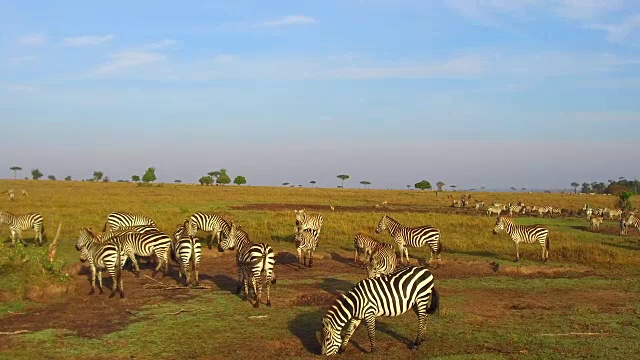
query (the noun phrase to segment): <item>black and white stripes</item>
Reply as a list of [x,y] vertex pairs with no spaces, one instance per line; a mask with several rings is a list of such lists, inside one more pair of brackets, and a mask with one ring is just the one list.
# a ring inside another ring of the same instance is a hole
[[304,209],[300,210],[294,210],[296,218],[296,225],[298,230],[309,229],[314,229],[320,234],[323,222],[323,216],[320,214],[307,214]]
[[226,237],[230,229],[229,223],[223,217],[219,215],[201,212],[196,212],[189,218],[188,231],[188,235],[195,236],[198,230],[201,230],[211,232],[211,241],[207,244],[209,249],[213,248],[211,243],[215,240],[220,241],[221,236]]
[[15,247],[15,239],[17,234],[18,239],[23,245],[27,245],[23,240],[22,235],[22,231],[26,230],[33,229],[35,233],[35,240],[37,240],[39,245],[41,246],[43,242],[43,234],[44,230],[43,221],[43,216],[38,213],[30,213],[22,215],[15,215],[9,212],[0,210],[0,225],[4,223],[8,224],[11,232],[12,243]]
[[533,225],[529,226],[521,225],[516,225],[511,218],[505,217],[498,217],[493,231],[494,235],[498,234],[501,231],[505,231],[511,238],[514,241],[516,249],[516,257],[515,262],[519,261],[519,242],[528,243],[533,243],[538,242],[542,248],[542,260],[544,261],[548,260],[549,254],[549,247],[550,247],[548,235],[549,231],[546,227],[539,225]]
[[430,263],[435,255],[439,265],[441,258],[442,244],[440,238],[440,230],[432,226],[411,227],[403,226],[397,221],[385,214],[384,214],[376,227],[376,234],[386,229],[394,239],[397,245],[401,256],[401,263],[403,260],[403,253],[409,263],[408,247],[421,247],[428,245],[431,251],[431,256],[429,261]]
[[[416,312],[419,322],[419,331],[412,347],[417,348],[424,339],[426,330],[426,322],[427,314],[434,314],[439,308],[439,297],[434,285],[433,277],[427,268],[410,266],[397,271],[389,275],[383,275],[377,278],[363,280],[356,284],[353,289],[339,297],[323,317],[322,350],[322,355],[334,355],[344,350],[349,340],[363,319],[366,323],[372,352],[376,350],[375,329],[375,319],[379,316],[398,316],[412,309]],[[349,322],[344,338],[340,333]]]
[[103,228],[103,231],[111,231],[139,225],[150,225],[156,227],[156,223],[150,218],[144,215],[138,214],[134,214],[123,212],[111,212],[108,216]]
[[309,228],[304,229],[297,229],[295,237],[295,245],[296,243],[298,262],[299,268],[301,268],[305,265],[312,268],[313,262],[313,254],[317,248],[318,242],[319,232],[315,229]]
[[112,291],[110,297],[114,296],[116,292],[120,292],[120,298],[124,297],[123,283],[122,279],[121,270],[123,263],[122,252],[118,242],[111,242],[101,243],[95,235],[88,229],[82,228],[76,243],[76,250],[81,251],[81,261],[88,261],[91,273],[91,290],[89,294],[95,294],[95,286],[96,274],[98,278],[100,294],[103,294],[102,277],[102,273],[105,269],[110,273],[112,280]]

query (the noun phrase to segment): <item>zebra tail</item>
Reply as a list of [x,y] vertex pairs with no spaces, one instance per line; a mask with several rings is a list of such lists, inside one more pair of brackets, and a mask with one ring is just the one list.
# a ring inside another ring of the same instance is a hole
[[103,226],[102,232],[105,232],[107,227],[108,221],[105,221],[104,225]]
[[[263,269],[266,269],[268,252],[265,252],[263,255]],[[272,268],[272,270],[271,274],[272,274],[271,282],[272,284],[276,284],[276,278],[275,273]]]
[[437,312],[439,313],[440,298],[437,290],[434,286],[432,293],[431,302],[429,308],[427,309],[427,313],[429,314],[433,314]]
[[115,275],[116,275],[112,286],[114,286],[117,290],[119,289],[121,298],[122,297],[124,297],[123,289],[121,287],[120,289],[121,276],[122,278],[121,269],[121,251],[120,242],[118,241],[114,241],[114,242],[116,246],[116,264]]
[[545,243],[545,245],[547,252],[549,251],[550,247],[550,243],[549,236],[547,236]]

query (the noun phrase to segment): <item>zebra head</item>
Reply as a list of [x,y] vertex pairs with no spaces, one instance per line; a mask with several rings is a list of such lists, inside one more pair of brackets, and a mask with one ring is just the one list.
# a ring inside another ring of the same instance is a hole
[[4,223],[8,223],[8,221],[7,217],[8,217],[6,212],[2,210],[0,210],[0,225]]
[[295,239],[294,237],[296,247],[299,247],[303,239],[303,229],[297,223],[294,229],[295,229]]
[[296,219],[296,222],[303,222],[306,216],[305,211],[305,209],[301,209],[303,210],[294,210],[295,215]]
[[95,237],[91,230],[87,228],[81,228],[79,231],[79,236],[76,243],[76,250],[81,252],[81,260],[86,260],[86,256],[87,246],[92,242],[93,242]]
[[493,230],[493,234],[496,235],[501,231],[504,231],[506,227],[505,221],[503,217],[498,217],[497,220],[496,224]]
[[323,320],[322,348],[322,355],[330,356],[335,355],[339,352],[342,342],[342,338],[340,332],[333,328],[331,320],[326,317],[330,314],[327,314]]
[[378,234],[383,231],[386,230],[386,222],[387,216],[385,213],[378,224],[375,232]]
[[195,236],[197,232],[198,228],[196,221],[192,218],[191,218],[187,221],[189,222],[185,221],[185,229],[187,230],[187,234],[191,236]]
[[368,274],[368,278],[375,278],[380,276],[381,272],[381,265],[378,259],[376,258],[375,253],[372,253],[369,258],[366,265],[366,269]]
[[224,252],[224,250],[233,250],[236,245],[236,238],[241,227],[240,225],[237,225],[231,221],[228,236],[220,240],[218,246],[218,252]]

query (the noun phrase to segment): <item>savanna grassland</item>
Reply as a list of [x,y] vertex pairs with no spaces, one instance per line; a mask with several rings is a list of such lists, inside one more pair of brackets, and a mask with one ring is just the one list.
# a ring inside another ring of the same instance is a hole
[[[341,358],[396,359],[417,358],[472,359],[529,358],[635,358],[640,351],[640,237],[634,228],[624,237],[618,236],[618,221],[607,221],[594,233],[585,218],[562,216],[547,218],[518,217],[517,224],[544,224],[550,228],[550,261],[541,263],[539,245],[521,245],[521,263],[514,263],[515,249],[507,234],[492,235],[495,219],[472,209],[453,209],[448,194],[458,197],[461,191],[440,193],[416,191],[207,186],[164,184],[145,187],[130,183],[102,183],[59,181],[0,181],[0,192],[13,187],[17,194],[15,203],[0,197],[0,208],[14,213],[38,212],[44,215],[48,241],[44,247],[11,247],[9,228],[3,224],[0,233],[0,334],[0,359],[53,358],[312,358],[320,355],[319,335],[323,313],[341,291],[346,291],[366,275],[364,270],[353,265],[353,235],[361,231],[381,241],[391,242],[390,235],[373,233],[378,221],[385,212],[407,226],[430,225],[440,228],[444,247],[442,267],[432,270],[441,296],[440,314],[429,318],[427,339],[416,353],[407,348],[417,332],[417,319],[412,312],[396,318],[377,318],[378,353],[369,355],[369,343],[365,327],[359,328]],[[151,289],[156,284],[177,285],[177,271],[174,263],[167,277],[151,277],[152,269],[143,266],[143,276],[124,271],[125,299],[109,299],[107,295],[89,295],[88,275],[74,246],[80,226],[101,230],[109,211],[123,211],[147,214],[157,222],[161,230],[169,233],[192,212],[203,211],[229,216],[242,225],[254,241],[269,242],[276,251],[276,286],[272,288],[273,307],[254,308],[235,294],[236,269],[233,254],[204,248],[199,280],[207,289]],[[587,203],[593,207],[615,207],[615,197],[533,193],[472,193],[473,198],[489,202],[523,202],[528,205],[546,205],[576,210]],[[297,270],[294,241],[294,208],[323,213],[324,223],[314,268]],[[62,224],[55,260],[50,264],[45,253],[58,225]],[[423,263],[429,258],[427,249],[409,249],[412,264]],[[27,231],[24,236],[31,245],[34,232]],[[30,192],[29,198],[18,194],[23,187]]]

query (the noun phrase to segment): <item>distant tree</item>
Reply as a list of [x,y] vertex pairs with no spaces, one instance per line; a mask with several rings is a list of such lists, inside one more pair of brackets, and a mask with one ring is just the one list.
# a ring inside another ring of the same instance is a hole
[[517,188],[513,186],[509,188],[513,191],[517,191]]
[[157,179],[155,172],[155,168],[153,167],[149,167],[145,172],[142,177],[142,181],[146,183],[153,182]]
[[33,179],[36,180],[37,180],[43,177],[43,175],[37,167],[36,169],[32,169],[31,174]]
[[8,169],[12,170],[14,173],[14,179],[18,178],[17,177],[17,171],[21,171],[22,169],[21,167],[17,166],[13,166]]
[[487,187],[483,186],[482,185],[481,190],[483,190]]
[[287,182],[283,182],[282,185],[285,186],[289,185],[291,183]]
[[98,181],[102,180],[103,176],[104,175],[102,171],[94,171],[93,174],[93,181]]
[[367,181],[362,181],[359,183],[363,185],[366,190],[367,186],[371,184],[371,182]]
[[182,183],[182,181],[178,179],[174,180],[174,183]]
[[411,185],[407,184],[406,186],[409,191],[411,189]]
[[213,182],[213,177],[208,175],[206,176],[204,176],[199,179],[199,183],[202,185],[211,185]]
[[246,178],[243,176],[236,176],[233,181],[233,183],[239,186],[245,184],[246,184]]
[[139,182],[141,180],[139,175],[132,175],[131,178],[131,180],[135,182]]
[[626,191],[619,194],[619,207],[623,210],[631,210],[632,208],[631,198],[633,194],[630,192]]
[[445,183],[441,181],[438,181],[436,184],[436,185],[438,189],[438,191],[442,191],[443,186],[444,188]]
[[63,179],[66,181],[71,181],[72,179],[73,178],[69,175],[70,176],[67,176]]
[[315,180],[311,180],[313,181],[310,181],[310,183],[312,186],[312,188],[315,187],[315,186],[317,182]]
[[625,177],[619,177],[619,182],[622,182],[626,180]]
[[457,187],[457,185],[450,185],[450,187],[451,187],[454,192]]
[[584,193],[590,193],[591,191],[591,189],[590,184],[585,182],[585,183],[582,184],[581,192]]
[[580,184],[576,182],[572,182],[570,185],[574,188],[574,193],[577,193],[577,189],[579,185],[580,187]]
[[422,190],[422,191],[426,189],[431,189],[432,187],[432,185],[426,180],[422,180],[414,185],[415,188],[418,189]]
[[110,178],[107,176],[105,176],[102,180],[102,182],[106,182],[104,183],[110,182]]
[[343,187],[344,186],[338,185],[337,188],[342,189]]
[[302,187],[301,183],[300,185],[299,183],[298,187]]
[[341,179],[342,183],[341,184],[342,188],[344,188],[344,181],[348,180],[350,177],[349,175],[345,174],[340,174],[342,175],[338,175],[337,178]]
[[227,170],[223,168],[223,169],[220,170],[220,174],[216,179],[216,183],[219,184],[225,185],[231,183],[231,180],[228,174],[227,175]]
[[520,191],[524,191],[528,190],[524,187],[520,189],[522,190]]
[[212,177],[215,181],[222,173],[219,171],[212,171],[207,174]]
[[53,175],[49,175],[46,177],[50,180],[56,180],[56,177]]

